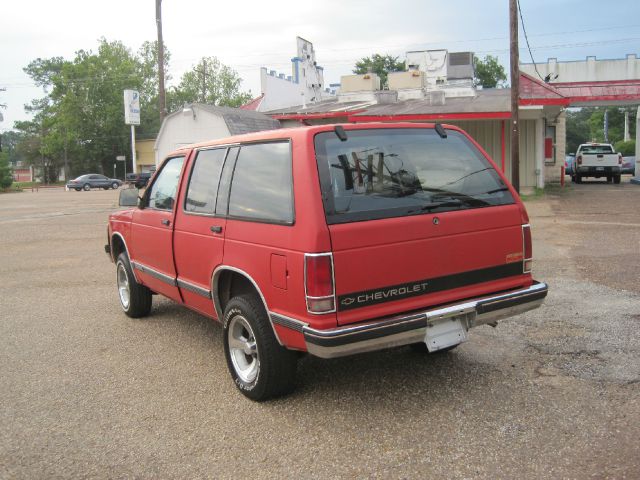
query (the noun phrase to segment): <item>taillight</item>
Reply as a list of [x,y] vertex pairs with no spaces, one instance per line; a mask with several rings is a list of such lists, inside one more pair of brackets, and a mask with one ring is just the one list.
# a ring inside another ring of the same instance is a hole
[[531,230],[530,225],[522,225],[523,243],[523,273],[530,273],[532,269],[532,245]]
[[623,160],[621,153],[619,153],[618,156],[618,164],[622,166]]
[[333,266],[333,259],[331,253],[325,253],[321,254],[305,254],[305,291],[307,308],[308,312],[313,314],[330,313],[335,311],[335,296]]
[[582,163],[582,156],[578,156],[576,160],[578,165],[581,165]]

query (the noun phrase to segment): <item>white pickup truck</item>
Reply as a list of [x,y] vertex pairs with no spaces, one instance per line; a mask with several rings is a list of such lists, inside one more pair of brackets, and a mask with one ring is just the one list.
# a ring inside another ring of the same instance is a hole
[[621,179],[622,159],[622,155],[616,152],[611,144],[597,143],[586,143],[580,145],[576,153],[572,179],[576,183],[581,183],[583,177],[606,177],[608,182],[614,181],[614,183],[619,184]]

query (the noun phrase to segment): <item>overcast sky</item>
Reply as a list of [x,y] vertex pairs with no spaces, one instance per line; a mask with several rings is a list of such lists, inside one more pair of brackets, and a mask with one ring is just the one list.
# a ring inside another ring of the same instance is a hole
[[[338,83],[341,75],[350,74],[356,59],[376,53],[388,53],[402,57],[407,50],[445,48],[451,51],[472,51],[481,56],[488,54],[496,55],[508,72],[508,0],[396,0],[392,2],[375,0],[267,1],[163,0],[163,26],[164,40],[171,54],[170,73],[174,83],[203,56],[215,56],[236,70],[243,79],[243,88],[256,96],[260,94],[259,67],[265,66],[290,75],[290,58],[295,55],[295,36],[301,36],[314,43],[318,64],[325,67],[325,83]],[[156,40],[154,0],[71,1],[19,0],[4,2],[0,16],[0,90],[0,103],[9,105],[0,111],[4,117],[0,131],[10,130],[14,121],[29,118],[22,107],[32,99],[43,96],[42,90],[35,87],[22,70],[32,59],[62,56],[71,60],[78,49],[96,50],[98,37],[121,41],[135,52],[145,40]],[[520,0],[526,28],[535,60],[544,61],[551,56],[561,60],[582,60],[589,54],[602,58],[622,58],[628,53],[640,54],[640,0]],[[521,63],[531,61],[521,32]]]

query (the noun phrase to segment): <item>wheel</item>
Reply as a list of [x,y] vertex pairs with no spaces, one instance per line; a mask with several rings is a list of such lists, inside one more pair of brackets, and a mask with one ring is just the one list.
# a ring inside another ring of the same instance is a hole
[[610,175],[606,177],[606,179],[607,183],[611,183],[613,180],[612,175],[611,177]]
[[621,182],[621,176],[619,173],[617,176],[616,174],[613,178],[615,184],[620,184]]
[[576,174],[575,179],[575,183],[580,184],[582,183],[582,176],[580,174]]
[[85,184],[83,187],[83,188],[85,191],[89,191],[91,188],[92,187],[88,184]]
[[116,265],[117,285],[120,302],[124,312],[128,316],[132,318],[138,318],[146,316],[150,313],[152,304],[152,294],[150,290],[137,282],[133,273],[128,257],[126,253],[121,253],[118,257]]
[[80,188],[76,188],[74,189],[79,192],[83,189]]
[[105,190],[108,190],[110,188],[108,187],[101,187]]
[[459,344],[453,345],[439,350],[435,352],[429,352],[425,342],[420,342],[416,343],[409,345],[412,350],[417,353],[421,353],[440,354],[448,352],[454,349],[459,346]]
[[113,190],[114,189],[118,189],[119,188],[119,184],[117,182],[113,182],[111,186]]
[[224,331],[223,338],[225,355],[229,371],[238,389],[247,397],[256,401],[261,401],[291,392],[294,388],[297,363],[297,356],[295,352],[285,349],[277,341],[266,312],[259,298],[255,295],[241,295],[230,300],[225,310],[223,320]]
[[571,182],[574,183],[575,183],[576,179],[574,175],[571,175]]

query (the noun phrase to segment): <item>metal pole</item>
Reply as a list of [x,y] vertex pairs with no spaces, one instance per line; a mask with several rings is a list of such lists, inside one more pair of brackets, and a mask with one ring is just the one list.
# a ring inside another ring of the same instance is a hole
[[511,89],[511,182],[517,192],[520,192],[519,163],[519,117],[518,113],[519,101],[519,64],[518,33],[517,0],[509,0],[510,34],[510,65]]
[[631,179],[631,183],[640,185],[640,106],[638,106],[636,117],[636,128],[635,137],[636,141],[635,150],[635,158],[636,162],[635,167],[635,176]]
[[[135,173],[137,172],[137,163],[135,145],[135,127],[132,123],[131,128],[131,136],[132,158],[132,172]],[[126,164],[125,162],[125,166],[126,168]]]

